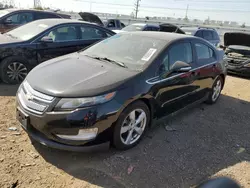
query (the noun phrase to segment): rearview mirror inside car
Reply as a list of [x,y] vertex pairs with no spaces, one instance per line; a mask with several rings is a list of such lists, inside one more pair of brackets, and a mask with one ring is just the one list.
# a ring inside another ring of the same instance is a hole
[[180,61],[176,61],[173,65],[171,69],[173,73],[174,72],[187,72],[191,70],[192,68],[188,63]]
[[43,37],[40,41],[46,43],[53,43],[53,38],[48,36]]

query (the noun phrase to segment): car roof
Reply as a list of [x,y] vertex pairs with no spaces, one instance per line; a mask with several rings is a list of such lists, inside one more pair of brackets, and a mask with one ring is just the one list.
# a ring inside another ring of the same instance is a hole
[[148,32],[142,31],[137,31],[133,32],[123,32],[118,34],[126,35],[131,34],[140,36],[144,37],[155,38],[153,39],[163,40],[169,42],[176,40],[183,39],[192,39],[197,38],[197,37],[185,35],[183,34],[174,33],[164,32],[160,32],[146,31]]
[[69,23],[85,23],[95,25],[97,24],[93,24],[89,22],[77,20],[69,19],[54,18],[52,19],[41,19],[34,21],[33,20],[33,24],[35,22],[39,24],[46,24],[52,27],[52,26],[60,24]]
[[195,30],[205,30],[216,31],[216,30],[212,28],[200,27],[181,27],[182,30],[197,31]]

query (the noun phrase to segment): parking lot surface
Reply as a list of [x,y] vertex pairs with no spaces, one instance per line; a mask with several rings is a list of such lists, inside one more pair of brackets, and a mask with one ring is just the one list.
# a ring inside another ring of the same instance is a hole
[[[124,152],[120,152],[113,149],[105,152],[93,153],[76,153],[60,151],[44,147],[36,143],[32,145],[30,140],[26,133],[22,130],[15,118],[15,93],[18,87],[0,84],[0,187],[23,187],[27,188],[32,187],[104,187],[141,187],[145,188],[160,187],[191,187],[213,176],[219,176],[223,175],[231,177],[238,181],[244,187],[250,187],[250,99],[250,80],[242,78],[228,76],[223,93],[217,104],[211,106],[204,104],[199,105],[174,117],[169,119],[158,126],[150,130],[140,144],[136,147],[130,150]],[[166,124],[168,127],[167,131],[165,128]]]

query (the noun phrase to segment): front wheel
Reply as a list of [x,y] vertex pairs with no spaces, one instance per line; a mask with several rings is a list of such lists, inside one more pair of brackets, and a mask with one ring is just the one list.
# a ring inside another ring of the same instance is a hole
[[132,104],[125,109],[120,115],[114,129],[113,136],[113,142],[114,146],[118,149],[125,150],[133,147],[139,143],[143,136],[147,128],[150,121],[150,113],[148,108],[146,104],[140,101],[139,101]]
[[25,78],[27,75],[29,70],[27,65],[19,59],[15,57],[11,57],[4,59],[0,64],[0,74],[2,81],[8,84],[18,84],[22,82]]
[[221,76],[219,76],[215,81],[213,85],[212,89],[209,94],[208,98],[206,102],[209,104],[213,104],[216,103],[216,102],[220,96],[222,90],[223,84],[223,80]]

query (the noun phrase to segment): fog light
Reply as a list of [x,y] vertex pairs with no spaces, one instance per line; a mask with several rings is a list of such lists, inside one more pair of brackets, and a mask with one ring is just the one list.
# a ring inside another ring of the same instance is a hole
[[57,134],[58,137],[63,139],[77,141],[84,141],[91,140],[95,138],[96,138],[98,132],[98,128],[91,128],[89,129],[79,129],[79,131],[77,135],[61,135]]

